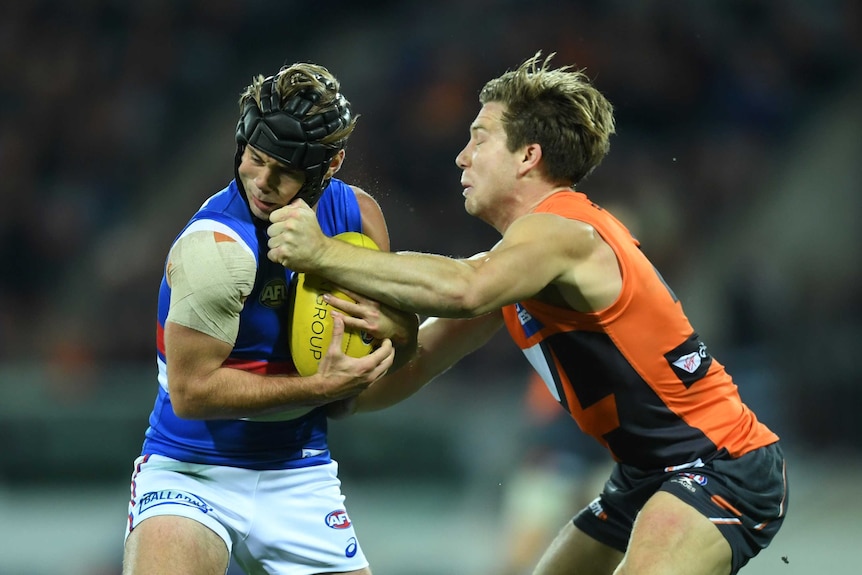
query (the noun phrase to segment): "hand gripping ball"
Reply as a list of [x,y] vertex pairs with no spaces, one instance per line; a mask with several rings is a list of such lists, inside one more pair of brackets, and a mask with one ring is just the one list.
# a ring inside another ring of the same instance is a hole
[[[289,345],[294,365],[301,376],[312,375],[317,372],[319,363],[329,346],[332,338],[333,323],[331,313],[334,308],[323,300],[323,294],[329,293],[343,300],[354,301],[349,296],[336,289],[332,283],[318,276],[302,273],[295,273],[292,281],[289,311]],[[347,355],[358,358],[370,354],[375,347],[375,340],[363,331],[345,328],[342,343],[342,350]],[[357,246],[378,250],[378,247],[371,238],[358,232],[344,232],[333,237]]]

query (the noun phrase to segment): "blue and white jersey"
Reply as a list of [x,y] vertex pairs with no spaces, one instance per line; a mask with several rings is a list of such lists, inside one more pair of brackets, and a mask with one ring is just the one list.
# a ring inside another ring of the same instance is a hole
[[[171,297],[171,288],[163,275],[159,294],[157,335],[158,393],[143,443],[142,454],[157,454],[192,463],[212,464],[263,470],[305,467],[331,461],[327,441],[327,422],[323,408],[317,408],[297,418],[285,421],[215,420],[192,420],[177,418],[172,407],[167,376],[164,340],[164,329]],[[254,285],[242,308],[236,343],[224,366],[262,374],[296,374],[288,346],[287,294],[293,272],[267,258],[267,228],[269,224],[252,216],[242,192],[233,180],[225,189],[210,197],[192,218],[174,242],[187,233],[204,230],[223,234],[240,243],[256,257],[257,269]],[[332,179],[318,202],[316,210],[322,231],[329,236],[349,231],[362,232],[361,213],[353,190],[341,180]]]

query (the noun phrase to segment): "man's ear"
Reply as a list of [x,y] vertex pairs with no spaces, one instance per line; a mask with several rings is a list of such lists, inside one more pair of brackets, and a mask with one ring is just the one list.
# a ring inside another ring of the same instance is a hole
[[324,179],[327,180],[331,178],[335,173],[339,171],[343,163],[346,153],[344,149],[340,149],[332,159]]
[[519,171],[522,175],[528,172],[537,168],[542,158],[542,150],[540,144],[536,143],[526,145],[523,149],[523,154]]

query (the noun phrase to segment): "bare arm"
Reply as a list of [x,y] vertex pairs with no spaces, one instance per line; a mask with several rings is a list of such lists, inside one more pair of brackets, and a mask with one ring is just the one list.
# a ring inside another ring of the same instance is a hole
[[238,332],[240,312],[253,284],[256,271],[254,256],[237,237],[204,229],[186,234],[172,247],[167,266],[167,279],[171,286],[171,303],[165,327],[165,347],[169,388],[175,412],[181,417],[201,419],[252,417],[292,411],[295,416],[316,406],[356,394],[391,367],[394,353],[391,342],[384,340],[379,349],[367,357],[356,360],[343,354],[340,347],[343,320],[338,319],[331,344],[314,376],[265,376],[223,366],[231,351]]
[[306,377],[294,376],[264,376],[222,366],[233,346],[198,331],[172,322],[167,323],[165,331],[165,344],[171,396],[174,408],[178,416],[193,419],[216,419],[261,416],[302,408],[311,408],[357,394],[389,369],[395,354],[388,339],[370,355],[357,360],[343,354],[340,347],[343,322],[337,318],[331,344],[315,375]]
[[418,346],[416,352],[406,365],[378,380],[359,394],[355,408],[357,412],[374,411],[386,408],[402,401],[413,395],[428,383],[446,371],[464,357],[484,345],[502,326],[502,313],[494,312],[476,318],[460,319],[429,318],[422,323],[419,330]]
[[320,232],[312,213],[303,203],[297,202],[274,212],[269,233],[270,259],[298,269],[312,270],[348,288],[398,308],[438,317],[474,317],[536,295],[549,284],[557,285],[567,295],[573,308],[587,311],[608,305],[619,292],[620,274],[612,251],[590,225],[551,214],[529,214],[518,219],[509,226],[501,241],[491,251],[466,259],[456,259],[430,254],[400,252],[396,254],[371,252],[328,239]]
[[376,200],[369,194],[360,188],[351,185],[359,206],[362,219],[362,225],[363,233],[371,238],[382,252],[390,252],[390,239],[387,226],[383,212]]

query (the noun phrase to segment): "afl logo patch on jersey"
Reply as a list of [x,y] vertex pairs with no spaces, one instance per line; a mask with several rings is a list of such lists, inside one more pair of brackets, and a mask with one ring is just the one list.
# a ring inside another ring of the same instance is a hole
[[341,509],[333,511],[326,515],[325,522],[328,527],[335,529],[345,529],[351,527],[351,522],[345,509]]
[[261,289],[259,299],[261,304],[271,309],[276,309],[283,306],[287,299],[287,284],[284,279],[279,278],[268,281]]
[[693,333],[685,342],[665,355],[666,359],[675,373],[686,387],[689,387],[706,375],[712,363],[712,357],[708,354],[706,345],[699,340],[698,334]]

